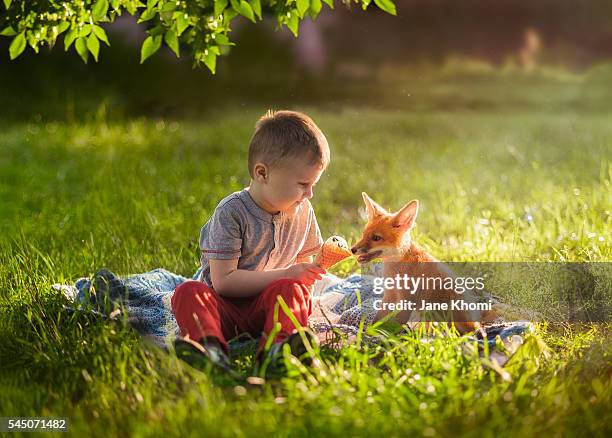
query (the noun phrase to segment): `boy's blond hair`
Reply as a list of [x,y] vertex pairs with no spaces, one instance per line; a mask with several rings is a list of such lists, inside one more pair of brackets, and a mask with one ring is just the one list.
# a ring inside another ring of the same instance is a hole
[[255,131],[251,139],[249,148],[248,165],[250,177],[254,178],[254,167],[257,162],[262,162],[273,168],[286,158],[304,157],[310,159],[309,165],[319,164],[322,169],[326,168],[330,160],[330,152],[326,138],[311,118],[302,113],[293,111],[269,111],[259,119],[256,125]]

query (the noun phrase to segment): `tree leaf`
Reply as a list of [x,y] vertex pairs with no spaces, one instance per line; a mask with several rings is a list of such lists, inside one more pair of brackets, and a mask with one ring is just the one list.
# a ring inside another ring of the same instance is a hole
[[100,45],[99,41],[95,34],[96,33],[91,33],[89,37],[87,39],[87,47],[92,54],[96,62],[98,62],[98,57],[99,53]]
[[226,35],[222,34],[216,34],[215,39],[216,43],[220,45],[231,46],[235,45],[235,43],[232,43]]
[[153,18],[154,18],[157,13],[158,12],[154,9],[145,9],[145,10],[140,16],[137,22],[138,23],[139,23],[151,20]]
[[374,0],[375,3],[379,8],[388,13],[395,16],[396,14],[396,7],[392,0]]
[[98,21],[102,19],[106,16],[109,6],[108,0],[97,0],[97,1],[94,5],[92,11],[93,20]]
[[233,8],[227,8],[223,13],[223,21],[224,25],[229,26],[230,26],[231,22],[238,14]]
[[297,8],[299,15],[300,18],[303,18],[305,13],[309,9],[310,5],[310,0],[297,0],[296,3]]
[[244,0],[231,0],[232,8],[237,12],[250,20],[250,21],[255,22],[253,10],[249,3]]
[[4,0],[4,4],[7,11],[8,10],[11,4],[12,0]]
[[213,74],[215,74],[216,68],[216,64],[217,54],[215,53],[211,50],[207,50],[207,51],[204,57],[204,62],[205,64]]
[[78,36],[83,37],[85,37],[89,35],[92,31],[92,25],[88,24],[84,26],[83,27],[79,32]]
[[150,36],[145,39],[141,48],[141,64],[148,58],[158,51],[161,46],[162,40],[162,35],[156,35],[154,36]]
[[109,46],[110,46],[110,42],[109,41],[106,33],[104,29],[98,25],[94,25],[93,30],[94,33],[98,39],[104,42]]
[[130,0],[132,1],[120,0],[122,1],[117,3],[119,4],[124,3],[124,6],[130,15],[135,15],[139,7],[144,7],[145,5],[138,0]]
[[76,39],[75,43],[75,47],[77,52],[86,64],[88,62],[89,52],[87,46],[86,38],[84,37],[80,37]]
[[320,12],[322,8],[322,4],[321,0],[311,0],[309,12],[311,17],[314,19],[317,17]]
[[148,30],[148,34],[151,36],[158,36],[158,35],[162,38],[166,31],[166,28],[161,24],[159,24],[154,27]]
[[29,31],[31,32],[26,32],[26,39],[31,48],[33,49],[35,53],[39,53],[38,42],[38,41],[33,32]]
[[13,36],[17,35],[17,33],[11,26],[9,26],[5,28],[0,32],[1,37],[2,36]]
[[177,11],[173,14],[176,31],[176,36],[181,36],[189,26],[189,17],[186,12],[182,11]]
[[334,4],[333,0],[321,0],[330,7],[330,9],[334,10],[332,9],[334,9]]
[[61,23],[60,23],[58,27],[58,34],[60,34],[67,30],[70,26],[70,23],[66,21],[65,21]]
[[177,5],[177,3],[173,2],[168,2],[164,4],[161,10],[163,12],[172,12],[176,9]]
[[286,23],[287,26],[291,31],[294,35],[296,37],[298,36],[299,18],[296,12],[297,11],[292,11]]
[[77,37],[79,33],[80,32],[76,29],[71,29],[64,37],[64,43],[65,51],[68,51],[69,48]]
[[256,16],[261,20],[262,18],[262,11],[261,4],[260,0],[250,0],[250,4]]
[[187,18],[185,13],[181,11],[182,12],[177,12],[178,14],[176,18],[176,28],[177,36],[180,36],[185,30],[189,25],[189,22]]
[[179,42],[177,34],[174,30],[171,29],[166,32],[164,36],[164,40],[170,49],[175,53],[177,57],[181,57],[180,56]]
[[25,50],[26,46],[26,42],[25,31],[24,31],[19,34],[15,36],[10,45],[9,49],[10,59],[12,60],[16,58]]
[[223,12],[226,8],[228,4],[228,0],[215,0],[214,3],[214,12],[215,18],[216,18],[223,13]]

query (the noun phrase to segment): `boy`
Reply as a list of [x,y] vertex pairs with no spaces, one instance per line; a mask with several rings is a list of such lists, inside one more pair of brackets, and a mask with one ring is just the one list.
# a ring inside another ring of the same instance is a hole
[[[227,340],[246,332],[258,338],[263,332],[268,337],[275,325],[274,310],[280,296],[302,327],[307,325],[312,308],[309,287],[326,272],[312,262],[312,255],[318,251],[323,243],[314,212],[309,200],[313,195],[313,188],[328,165],[330,158],[329,146],[324,135],[311,119],[302,113],[290,111],[269,112],[258,121],[249,147],[248,166],[251,179],[249,187],[228,196],[219,203],[210,219],[201,230],[200,241],[202,272],[199,281],[187,281],[176,288],[172,300],[172,309],[183,336],[176,344],[177,353],[192,362],[210,362],[225,369],[229,369]],[[270,354],[277,356],[286,342],[294,354],[304,353],[304,346],[292,320],[281,308],[278,312],[279,331],[275,333]],[[263,352],[265,337],[260,340],[259,353]],[[316,341],[313,334],[308,341]]]

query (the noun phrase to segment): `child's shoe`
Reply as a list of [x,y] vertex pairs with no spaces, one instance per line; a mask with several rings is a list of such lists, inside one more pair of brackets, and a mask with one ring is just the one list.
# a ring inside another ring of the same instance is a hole
[[177,338],[174,343],[175,352],[178,357],[193,367],[202,370],[207,370],[213,366],[227,373],[233,377],[239,377],[239,375],[232,369],[229,358],[220,344],[214,340],[207,341],[202,343],[194,341],[188,338]]
[[319,344],[318,338],[310,329],[302,329],[301,332],[294,333],[282,341],[277,343],[273,344],[267,354],[260,354],[258,358],[259,368],[263,370],[266,375],[274,375],[283,374],[286,372],[283,355],[284,346],[288,344],[291,354],[299,359],[305,366],[312,366],[314,358],[312,354],[312,350],[318,348]]

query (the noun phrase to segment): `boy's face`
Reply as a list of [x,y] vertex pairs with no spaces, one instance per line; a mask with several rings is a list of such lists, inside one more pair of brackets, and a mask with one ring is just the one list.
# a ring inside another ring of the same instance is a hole
[[290,158],[276,166],[268,169],[267,178],[262,181],[261,190],[266,209],[272,213],[280,211],[290,214],[294,214],[297,210],[299,206],[304,200],[312,198],[313,194],[313,188],[325,170],[318,164],[312,165],[306,158]]

